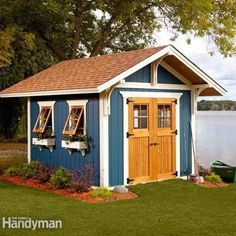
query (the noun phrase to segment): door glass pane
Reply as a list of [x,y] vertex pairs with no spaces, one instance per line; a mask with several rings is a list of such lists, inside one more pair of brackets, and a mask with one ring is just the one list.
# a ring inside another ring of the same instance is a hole
[[141,128],[147,128],[147,118],[141,118]]
[[133,105],[133,128],[136,129],[147,129],[148,127],[148,105],[146,104],[137,104]]
[[158,128],[170,128],[171,126],[171,105],[167,104],[169,105],[158,105]]
[[141,105],[141,114],[139,115],[143,116],[147,116],[147,105]]
[[133,114],[134,112],[134,117],[138,117],[139,115],[139,105],[134,105]]
[[134,118],[134,129],[138,129],[139,127],[139,118]]

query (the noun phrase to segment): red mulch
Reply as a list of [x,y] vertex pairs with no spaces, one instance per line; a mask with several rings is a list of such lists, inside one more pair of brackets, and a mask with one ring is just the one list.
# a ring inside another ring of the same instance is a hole
[[200,183],[199,185],[207,188],[218,187],[225,187],[229,185],[229,184],[223,182],[221,183],[216,183],[205,181],[204,183]]
[[78,193],[74,191],[70,188],[60,189],[58,189],[48,183],[39,183],[37,180],[31,179],[26,180],[21,177],[17,176],[10,177],[6,176],[0,176],[0,181],[4,181],[13,183],[17,185],[21,185],[30,187],[48,192],[52,192],[56,194],[71,198],[77,199],[88,202],[99,203],[115,201],[120,200],[124,200],[136,198],[139,196],[135,193],[130,191],[127,193],[121,193],[113,192],[111,197],[103,198],[95,198],[90,195],[92,188],[90,191],[83,193]]

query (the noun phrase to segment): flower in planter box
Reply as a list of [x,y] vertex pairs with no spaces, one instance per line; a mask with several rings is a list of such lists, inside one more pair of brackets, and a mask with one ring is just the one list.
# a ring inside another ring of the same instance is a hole
[[37,133],[36,136],[38,139],[48,139],[55,138],[55,137],[52,131],[52,127],[50,126],[48,126],[44,129],[46,130],[42,133]]
[[87,135],[76,134],[74,135],[65,135],[63,136],[63,140],[70,142],[85,142],[85,143],[88,147],[89,139]]

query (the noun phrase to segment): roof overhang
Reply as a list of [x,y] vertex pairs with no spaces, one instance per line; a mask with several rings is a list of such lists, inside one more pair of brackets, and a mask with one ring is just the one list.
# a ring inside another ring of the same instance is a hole
[[4,98],[19,97],[26,97],[45,96],[60,95],[79,94],[83,94],[100,93],[103,91],[108,89],[116,84],[118,84],[127,77],[140,69],[153,62],[161,58],[163,58],[164,63],[168,64],[175,69],[178,73],[183,75],[194,87],[198,86],[207,85],[204,89],[200,94],[200,96],[221,96],[225,94],[226,90],[215,81],[192,62],[180,52],[174,47],[174,46],[170,45],[165,47],[161,50],[120,74],[96,88],[80,89],[66,90],[44,91],[37,92],[7,93],[0,93],[0,97]]
[[64,90],[46,91],[35,92],[19,93],[18,93],[0,94],[0,97],[2,98],[6,98],[23,97],[29,97],[46,96],[63,95],[67,95],[84,94],[90,94],[99,93],[98,89],[97,88],[93,88],[91,89],[82,89]]
[[98,91],[101,92],[129,76],[145,66],[162,57],[164,58],[163,61],[173,67],[177,71],[190,81],[194,85],[199,85],[199,86],[204,84],[208,85],[199,96],[223,96],[227,91],[220,85],[192,62],[180,52],[173,46],[169,45],[160,51],[156,53],[150,57],[141,62],[115,77],[111,80],[105,83],[98,87]]

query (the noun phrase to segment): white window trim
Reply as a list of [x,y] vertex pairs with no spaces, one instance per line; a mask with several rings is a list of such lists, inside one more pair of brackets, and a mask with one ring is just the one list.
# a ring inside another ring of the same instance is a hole
[[[180,99],[183,94],[184,93],[175,93],[155,92],[137,92],[121,91],[120,94],[122,95],[123,99],[123,142],[124,170],[124,185],[127,185],[127,181],[126,181],[129,175],[129,158],[128,154],[129,152],[128,137],[127,139],[126,134],[128,131],[128,118],[129,120],[128,113],[128,104],[126,104],[126,99],[130,97],[134,97],[155,98],[173,98],[177,99],[176,112],[176,129],[179,131],[180,129]],[[176,170],[178,174],[177,177],[180,177],[180,136],[178,131],[178,133],[176,137]]]
[[52,135],[54,135],[55,128],[54,124],[55,126],[54,116],[55,118],[54,111],[54,107],[55,101],[40,101],[38,102],[39,108],[39,115],[42,109],[42,107],[48,106],[52,108]]
[[67,100],[67,103],[69,107],[69,111],[68,116],[70,113],[73,105],[74,106],[83,106],[84,110],[84,134],[85,136],[87,132],[86,125],[87,122],[86,119],[87,121],[86,116],[87,118],[86,113],[86,106],[88,102],[88,100],[84,100],[80,99],[82,100]]

